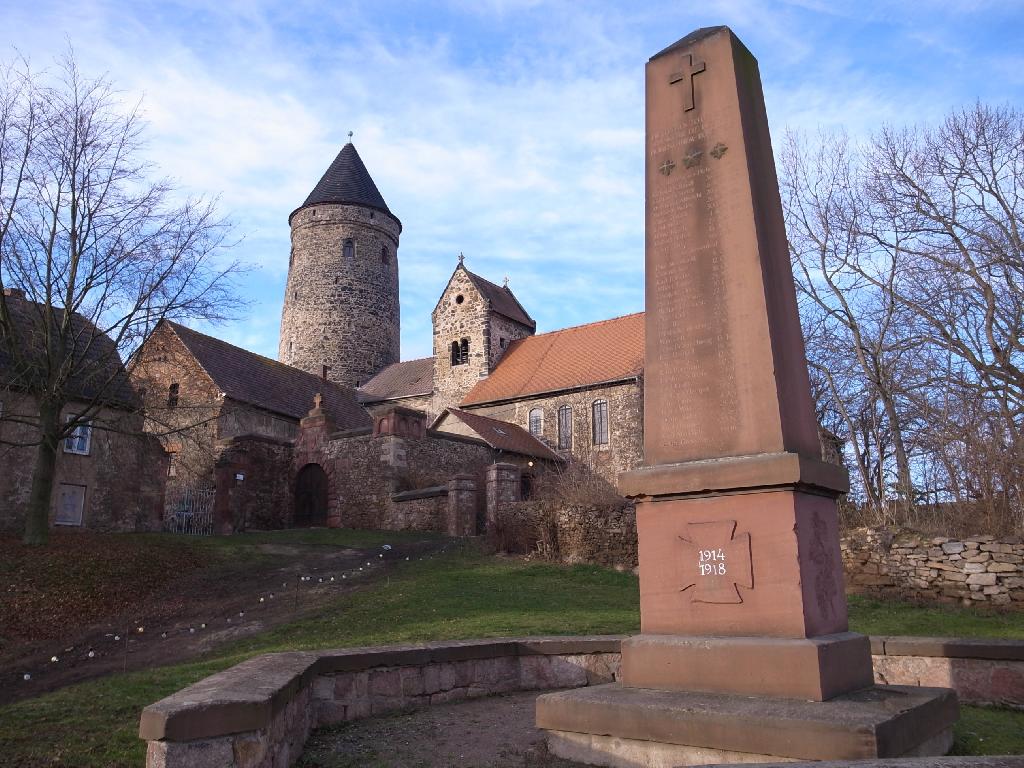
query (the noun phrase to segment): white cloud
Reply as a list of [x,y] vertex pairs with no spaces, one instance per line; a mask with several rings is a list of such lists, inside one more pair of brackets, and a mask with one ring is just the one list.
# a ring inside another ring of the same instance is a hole
[[[629,12],[613,3],[582,4],[536,0],[461,0],[423,12],[390,3],[231,2],[42,2],[28,8],[0,7],[0,28],[19,30],[18,43],[38,61],[58,53],[66,32],[89,71],[107,71],[132,99],[144,94],[154,159],[189,192],[218,195],[246,238],[238,253],[262,270],[246,284],[258,303],[248,322],[216,333],[273,357],[289,242],[287,216],[304,198],[340,148],[348,130],[389,205],[404,224],[401,249],[403,352],[408,357],[430,353],[429,314],[462,250],[471,268],[496,281],[508,273],[514,290],[544,330],[633,311],[643,307],[643,65],[648,56],[697,26],[728,22],[759,58],[777,144],[783,127],[845,126],[857,136],[885,121],[902,122],[941,114],[959,100],[942,72],[910,81],[898,69],[878,70],[870,33],[880,29],[937,57],[959,30],[942,19],[963,19],[961,12],[938,1],[922,12],[906,6],[815,0],[715,0],[700,9],[672,2],[653,2]],[[1022,91],[1016,52],[990,52],[980,60],[989,74]],[[975,53],[984,43],[968,39],[961,43]]]

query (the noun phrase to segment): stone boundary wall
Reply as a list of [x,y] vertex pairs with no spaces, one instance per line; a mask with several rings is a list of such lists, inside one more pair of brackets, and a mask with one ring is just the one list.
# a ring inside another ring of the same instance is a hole
[[908,597],[923,600],[966,604],[987,603],[996,606],[1024,610],[1024,543],[1019,539],[998,540],[991,536],[977,536],[961,539],[928,536],[901,529],[879,529],[859,528],[842,537],[841,545],[848,591],[883,597]]
[[[476,640],[310,652],[289,652],[256,657],[201,681],[143,709],[139,736],[147,742],[147,768],[280,768],[296,762],[311,731],[320,726],[372,716],[411,706],[432,705],[514,691],[580,687],[608,682],[618,678],[621,636],[593,636]],[[871,641],[876,683],[952,687],[964,703],[992,704],[1024,709],[1024,641],[932,638],[873,637]]]
[[579,638],[528,638],[435,643],[315,652],[291,652],[259,656],[203,680],[142,710],[140,737],[148,742],[146,768],[278,768],[291,765],[300,757],[304,743],[314,728],[418,705],[429,705],[515,691],[568,688],[613,681],[618,669],[620,636]]

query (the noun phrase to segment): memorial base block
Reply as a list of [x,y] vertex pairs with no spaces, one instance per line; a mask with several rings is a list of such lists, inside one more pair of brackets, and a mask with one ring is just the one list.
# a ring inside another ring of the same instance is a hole
[[640,635],[629,638],[622,643],[621,683],[627,687],[698,692],[739,694],[823,701],[840,695],[872,686],[874,682],[869,638],[863,635],[848,632],[832,635],[801,639],[762,637],[724,637],[661,635]]
[[894,686],[875,686],[823,702],[630,688],[617,683],[543,695],[536,700],[537,726],[548,731],[548,750],[561,757],[594,765],[637,768],[731,762],[778,762],[782,760],[843,760],[944,755],[952,745],[952,728],[959,714],[956,694],[946,689]]

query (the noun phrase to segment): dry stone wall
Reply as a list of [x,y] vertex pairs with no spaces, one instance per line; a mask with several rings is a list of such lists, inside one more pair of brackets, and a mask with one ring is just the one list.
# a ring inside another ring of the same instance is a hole
[[991,536],[975,536],[962,539],[928,536],[901,529],[875,529],[861,528],[850,532],[841,541],[848,591],[886,597],[907,597],[924,600],[966,604],[987,604],[1024,610],[1024,543],[1019,539],[996,539]]
[[[279,361],[320,376],[324,365],[329,367],[328,379],[354,388],[399,358],[400,321],[397,253],[401,228],[398,220],[384,212],[357,205],[326,204],[300,209],[291,218],[292,246],[279,341]],[[346,255],[345,242],[352,241],[351,255]]]

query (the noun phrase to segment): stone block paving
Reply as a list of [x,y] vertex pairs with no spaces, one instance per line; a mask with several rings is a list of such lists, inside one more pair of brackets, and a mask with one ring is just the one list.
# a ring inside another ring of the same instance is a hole
[[547,753],[543,732],[534,726],[536,691],[474,699],[452,704],[435,705],[319,729],[308,740],[297,768],[485,768],[576,768],[582,764],[561,759]]

